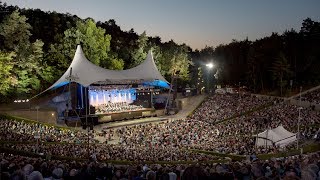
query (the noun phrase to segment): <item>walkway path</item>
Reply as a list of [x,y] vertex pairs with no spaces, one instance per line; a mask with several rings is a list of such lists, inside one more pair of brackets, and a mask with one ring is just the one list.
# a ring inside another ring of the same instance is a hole
[[168,116],[169,118],[174,119],[181,119],[185,118],[195,110],[203,101],[207,96],[205,95],[197,95],[199,96],[194,96],[190,97],[190,98],[187,104],[184,109],[180,110],[177,114],[170,116]]

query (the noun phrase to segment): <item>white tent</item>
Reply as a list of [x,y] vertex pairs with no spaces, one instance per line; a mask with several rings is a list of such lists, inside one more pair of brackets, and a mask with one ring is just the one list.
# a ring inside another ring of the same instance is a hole
[[275,145],[278,146],[283,147],[287,145],[292,142],[297,141],[296,134],[290,132],[283,128],[283,126],[277,126],[279,127],[269,130],[269,129],[262,132],[258,134],[256,141],[256,146],[271,146]]
[[48,89],[64,84],[68,83],[70,79],[71,74],[71,80],[80,84],[84,86],[88,86],[93,83],[102,82],[107,82],[111,83],[125,81],[135,82],[136,81],[149,81],[160,80],[168,83],[158,70],[153,59],[151,51],[149,52],[145,61],[139,65],[133,68],[125,70],[111,70],[105,69],[94,64],[89,61],[85,56],[80,45],[78,45],[76,50],[75,55],[71,64],[65,73],[61,77],[58,81],[57,81],[50,87]]
[[75,55],[69,67],[66,71],[54,84],[44,91],[37,95],[29,99],[30,100],[49,90],[53,88],[62,86],[67,84],[71,81],[76,82],[86,87],[94,83],[120,84],[133,83],[140,83],[145,82],[151,84],[160,85],[169,89],[168,82],[161,74],[158,70],[154,61],[153,56],[150,50],[147,56],[146,60],[139,65],[133,68],[125,70],[113,70],[105,69],[96,65],[91,62],[86,58],[80,45],[78,45],[76,50]]

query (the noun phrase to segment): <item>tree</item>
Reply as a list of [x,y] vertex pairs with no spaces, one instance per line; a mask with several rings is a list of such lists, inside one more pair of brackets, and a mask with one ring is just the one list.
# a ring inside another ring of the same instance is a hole
[[148,37],[146,36],[146,32],[144,31],[139,37],[139,39],[137,41],[137,46],[139,46],[135,50],[131,52],[131,54],[133,61],[130,65],[129,67],[131,68],[136,66],[142,63],[145,59],[146,58],[148,49],[147,48]]
[[115,20],[113,19],[109,19],[111,20],[103,22],[99,22],[98,21],[97,26],[102,28],[107,32],[105,33],[111,35],[110,48],[113,53],[113,54],[117,54],[118,59],[122,59],[124,62],[124,69],[128,69],[133,63],[132,52],[138,47],[137,43],[139,36],[135,33],[133,29],[130,29],[130,30],[126,32],[121,30],[121,28],[117,25]]
[[43,81],[43,80],[51,82],[53,80],[49,77],[52,77],[53,71],[49,71],[47,70],[51,68],[46,66],[44,62],[43,56],[44,54],[42,50],[44,44],[41,40],[37,40],[29,46],[29,50],[27,55],[23,62],[18,62],[15,67],[16,73],[18,77],[18,84],[16,85],[16,89],[18,93],[19,94],[30,93],[33,89],[34,93],[39,93],[40,88]]
[[10,89],[12,95],[24,95],[31,92],[32,90],[37,93],[41,86],[41,81],[45,79],[45,80],[49,80],[53,72],[49,73],[48,69],[51,67],[47,67],[43,60],[44,58],[43,47],[44,43],[40,40],[36,40],[35,42],[31,43],[29,39],[31,35],[30,31],[31,27],[27,22],[28,19],[17,11],[13,11],[12,14],[8,15],[0,26],[1,34],[5,40],[4,44],[5,48],[8,52],[13,51],[15,54],[15,56],[11,56],[12,58],[11,62],[12,66],[12,74],[11,76],[14,82]]
[[284,95],[283,94],[283,88],[286,84],[287,86],[287,78],[292,74],[290,68],[290,64],[288,64],[287,60],[284,54],[281,52],[274,62],[273,61],[271,70],[273,75],[273,79],[276,80],[278,85],[279,85],[280,89],[280,96]]
[[320,23],[318,22],[313,21],[311,18],[306,18],[308,19],[303,20],[302,26],[300,32],[304,35],[312,35],[316,33],[319,33],[320,29]]
[[14,74],[12,72],[14,65],[13,59],[15,55],[16,54],[12,52],[10,53],[5,53],[0,51],[0,80],[1,78],[0,85],[0,95],[4,96],[7,95],[9,90],[11,89],[9,88],[17,82],[13,81],[15,80]]
[[14,51],[16,55],[12,61],[13,65],[12,70],[14,73],[13,75],[16,79],[17,83],[13,84],[12,91],[16,94],[22,94],[29,93],[33,89],[39,89],[40,85],[40,80],[38,79],[40,71],[39,70],[41,67],[39,63],[42,59],[42,48],[43,44],[41,41],[37,41],[33,44],[30,43],[29,38],[31,35],[30,31],[31,27],[27,22],[27,18],[19,13],[18,11],[13,11],[12,14],[8,15],[0,26],[1,32],[0,34],[4,37],[5,40],[4,45],[7,51]]
[[[60,63],[60,65],[67,66],[62,69],[66,69],[70,61],[73,57],[75,52],[75,48],[77,44],[81,44],[85,54],[88,59],[93,63],[102,67],[110,69],[123,69],[123,61],[116,56],[115,54],[110,52],[110,44],[111,36],[105,34],[105,30],[101,28],[96,26],[95,22],[91,19],[87,19],[86,21],[79,21],[76,23],[76,27],[72,27],[64,32],[64,37],[61,41],[61,43],[57,43],[50,48],[50,56],[56,56],[56,55],[51,53],[62,52],[62,53],[57,54],[58,58],[59,57],[63,56],[62,59],[67,60]],[[57,57],[52,58],[57,59]]]
[[17,9],[15,11],[5,18],[3,22],[0,26],[0,35],[4,37],[4,44],[6,49],[10,51],[15,50],[17,53],[17,51],[21,52],[18,54],[22,54],[22,52],[26,51],[28,46],[29,46],[29,38],[31,34],[30,31],[32,27],[27,23],[27,19],[25,16],[21,16]]
[[55,71],[53,67],[49,65],[45,59],[43,49],[44,43],[40,40],[36,40],[32,45],[30,48],[32,53],[31,54],[29,58],[29,63],[31,63],[32,68],[29,68],[28,74],[32,74],[32,78],[33,80],[31,84],[34,90],[35,89],[39,89],[43,87],[46,88],[46,85],[51,84],[54,80],[53,76],[54,78]]
[[171,68],[169,69],[169,73],[175,73],[178,71],[179,73],[179,77],[183,79],[184,80],[188,80],[189,78],[189,65],[193,64],[192,63],[192,62],[189,58],[188,54],[187,46],[183,45],[181,45],[178,49],[173,56],[171,64]]
[[248,66],[247,77],[247,81],[250,88],[254,90],[253,91],[255,94],[257,89],[258,89],[257,85],[258,79],[258,72],[260,68],[259,64],[261,64],[258,62],[262,55],[258,52],[252,47],[251,47],[248,53],[247,68]]
[[189,53],[189,49],[188,48],[185,44],[179,45],[172,41],[168,41],[164,45],[161,49],[161,54],[157,55],[158,66],[161,67],[161,71],[165,72],[165,75],[170,78],[178,72],[179,72],[179,77],[183,80],[188,80],[189,78],[189,65],[193,63],[192,62],[188,54]]

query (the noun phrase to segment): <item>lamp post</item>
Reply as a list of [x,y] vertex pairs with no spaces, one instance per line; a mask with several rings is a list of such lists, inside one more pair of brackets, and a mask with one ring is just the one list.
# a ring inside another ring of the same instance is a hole
[[207,92],[209,95],[210,91],[210,87],[209,89],[210,83],[209,84],[210,80],[210,71],[214,66],[214,64],[212,63],[207,63],[206,65],[208,73],[207,71]]
[[[173,150],[173,133],[171,127],[170,129],[171,143],[171,150]],[[173,161],[173,153],[171,153],[171,161]]]
[[299,101],[299,105],[300,107],[298,109],[298,123],[297,138],[297,148],[299,151],[299,146],[300,132],[300,125],[301,115],[301,111],[303,108],[301,106],[301,97],[302,87],[300,87]]
[[35,106],[36,112],[36,118],[37,124],[38,128],[37,126],[38,129],[36,130],[38,130],[35,135],[36,136],[34,136],[37,141],[36,146],[36,153],[39,153],[39,141],[41,134],[40,132],[39,134],[39,123],[38,112],[40,108],[39,106]]

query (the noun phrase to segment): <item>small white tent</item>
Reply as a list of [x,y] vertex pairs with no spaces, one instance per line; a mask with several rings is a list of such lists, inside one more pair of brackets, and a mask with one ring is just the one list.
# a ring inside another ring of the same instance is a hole
[[277,126],[279,127],[270,130],[266,130],[258,134],[256,141],[256,146],[274,146],[272,145],[283,147],[287,145],[292,142],[297,141],[296,134],[290,132],[283,128],[283,126]]

